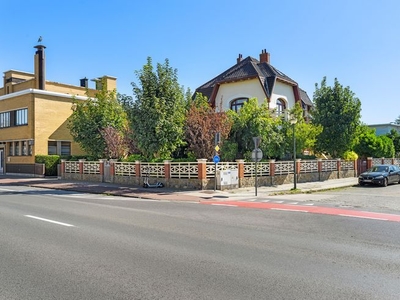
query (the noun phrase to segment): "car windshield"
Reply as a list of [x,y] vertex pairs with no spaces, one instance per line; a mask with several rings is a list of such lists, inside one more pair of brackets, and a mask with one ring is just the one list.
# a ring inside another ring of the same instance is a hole
[[389,167],[387,166],[376,166],[372,167],[370,171],[373,172],[387,172],[389,171]]

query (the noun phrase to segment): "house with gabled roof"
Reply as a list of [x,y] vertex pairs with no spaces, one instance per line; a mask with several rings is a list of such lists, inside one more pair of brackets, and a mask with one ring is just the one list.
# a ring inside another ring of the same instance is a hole
[[210,103],[215,107],[220,108],[224,111],[231,109],[237,111],[251,98],[257,98],[260,104],[267,102],[269,109],[275,110],[277,114],[282,114],[286,109],[290,109],[294,107],[295,103],[299,103],[304,111],[304,115],[307,116],[313,104],[305,91],[301,89],[296,81],[274,67],[270,63],[270,55],[265,49],[261,51],[259,60],[249,56],[243,60],[241,54],[239,54],[236,64],[196,89],[196,93],[201,93],[208,98]]

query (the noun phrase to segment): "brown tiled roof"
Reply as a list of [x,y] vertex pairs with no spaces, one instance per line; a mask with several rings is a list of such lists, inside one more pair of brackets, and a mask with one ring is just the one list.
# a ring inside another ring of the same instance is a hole
[[307,92],[301,89],[299,89],[300,91],[300,95],[301,99],[303,102],[305,104],[309,106],[313,106],[313,104],[309,97],[308,96]]
[[[199,92],[208,97],[212,101],[213,92],[217,92],[213,89],[220,83],[238,81],[253,78],[259,78],[262,85],[268,98],[270,98],[272,91],[276,81],[277,80],[283,81],[293,86],[297,86],[297,82],[296,82],[285,74],[266,62],[262,63],[256,59],[249,56],[222,73],[196,89],[196,92]],[[305,95],[305,104],[312,105],[312,104],[306,93],[303,91]]]

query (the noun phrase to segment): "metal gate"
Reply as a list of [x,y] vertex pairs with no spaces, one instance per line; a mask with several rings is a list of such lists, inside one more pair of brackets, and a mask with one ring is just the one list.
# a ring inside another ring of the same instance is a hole
[[357,168],[358,170],[357,174],[360,174],[366,171],[367,169],[367,159],[358,159]]
[[110,163],[109,161],[105,161],[104,164],[104,175],[103,179],[105,183],[106,182],[110,183],[111,181],[110,167]]

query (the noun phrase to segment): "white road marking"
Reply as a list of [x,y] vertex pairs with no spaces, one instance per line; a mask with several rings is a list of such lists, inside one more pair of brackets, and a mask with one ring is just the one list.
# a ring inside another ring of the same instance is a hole
[[263,200],[260,202],[266,203],[270,201],[271,200]]
[[343,214],[339,214],[339,216],[349,217],[360,218],[366,219],[379,220],[388,221],[388,219],[382,218],[371,217],[363,216],[349,215]]
[[69,224],[56,221],[47,219],[34,216],[30,215],[25,215],[25,217],[31,218],[47,222],[56,224],[69,227],[76,227],[73,225]]
[[306,212],[306,213],[309,211],[305,210],[291,209],[275,208],[271,208],[271,210],[287,211],[298,212]]
[[285,201],[273,201],[273,203],[277,203],[280,204],[284,202]]
[[17,192],[17,190],[8,189],[0,188],[1,191],[8,191],[13,192]]
[[213,203],[210,205],[219,206],[224,206],[233,207],[237,207],[238,205],[224,204]]

